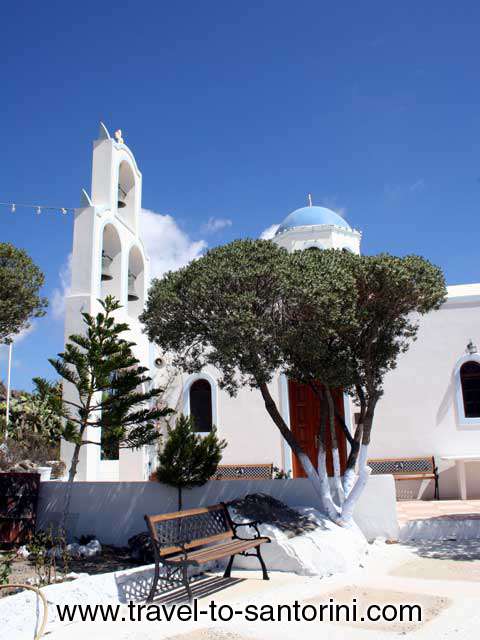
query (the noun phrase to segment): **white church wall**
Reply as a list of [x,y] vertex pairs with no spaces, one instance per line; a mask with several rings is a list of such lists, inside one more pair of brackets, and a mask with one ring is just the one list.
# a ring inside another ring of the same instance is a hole
[[[225,439],[228,445],[223,452],[222,464],[241,464],[270,463],[283,468],[283,444],[282,439],[277,428],[266,411],[261,394],[256,388],[252,390],[246,387],[239,390],[236,396],[232,397],[217,385],[218,376],[214,368],[208,367],[205,371],[189,376],[184,374],[182,396],[180,402],[181,409],[185,415],[189,415],[189,390],[192,383],[199,378],[204,378],[209,381],[212,389],[212,414],[213,422],[217,429],[219,437]],[[275,378],[270,385],[270,391],[275,401],[279,403],[279,391],[278,382]]]
[[[458,361],[465,356],[466,346],[470,339],[478,343],[480,338],[480,285],[476,285],[477,294],[472,296],[472,289],[463,287],[449,287],[449,299],[440,311],[431,313],[422,318],[417,341],[412,344],[408,352],[399,359],[397,368],[386,376],[385,393],[378,405],[369,453],[371,457],[390,457],[434,455],[440,472],[440,498],[459,498],[456,472],[452,462],[441,461],[441,455],[480,454],[480,419],[476,419],[470,424],[462,424],[457,405],[457,390],[458,380],[455,375]],[[467,463],[467,480],[468,498],[480,498],[480,463]],[[420,482],[403,481],[397,484],[405,497],[415,497],[422,488]],[[432,483],[429,483],[422,495],[428,499],[433,495]]]
[[[69,537],[77,537],[83,534],[94,534],[102,543],[122,546],[126,544],[129,537],[146,529],[143,515],[173,512],[178,510],[176,489],[155,482],[76,482],[73,488],[70,515],[67,521]],[[211,481],[204,486],[183,492],[183,500],[185,509],[231,501],[251,493],[262,492],[272,496],[293,507],[318,507],[317,497],[308,479],[251,481],[246,480],[224,481]],[[397,518],[393,480],[391,476],[375,476],[370,478],[364,493],[355,510],[354,518],[360,528],[368,539],[378,538],[397,539],[399,531]],[[58,520],[64,500],[65,482],[41,482],[37,528],[45,528],[49,522]]]
[[360,250],[361,233],[353,229],[350,230],[335,226],[325,225],[321,226],[312,226],[296,227],[288,230],[274,237],[274,242],[290,251],[303,250],[313,247],[317,247],[323,249],[346,249],[358,254]]

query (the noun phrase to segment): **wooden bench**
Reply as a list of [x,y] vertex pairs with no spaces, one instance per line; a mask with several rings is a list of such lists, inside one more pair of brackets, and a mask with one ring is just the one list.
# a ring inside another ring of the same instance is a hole
[[[188,577],[188,566],[196,567],[208,562],[230,557],[223,577],[230,577],[232,565],[235,555],[257,556],[263,573],[263,580],[269,580],[266,567],[260,551],[260,545],[270,542],[270,538],[261,536],[258,528],[259,522],[237,523],[233,522],[224,503],[211,506],[158,515],[145,515],[145,520],[151,537],[155,559],[155,570],[153,582],[147,601],[151,602],[155,594],[160,576],[160,565],[166,570],[161,579],[176,585],[182,583],[185,587],[190,603],[192,598]],[[249,527],[255,530],[256,534],[254,538],[243,538],[237,535],[238,527]],[[254,550],[251,554],[248,550]]]
[[259,464],[239,464],[219,465],[215,473],[211,479],[216,480],[257,480],[272,479],[273,469],[273,465],[271,464],[257,463]]
[[439,489],[438,470],[433,456],[427,456],[425,457],[384,458],[368,459],[368,465],[372,470],[372,474],[390,474],[394,476],[395,480],[419,480],[430,479],[434,480],[435,486],[434,495],[435,499],[439,500]]

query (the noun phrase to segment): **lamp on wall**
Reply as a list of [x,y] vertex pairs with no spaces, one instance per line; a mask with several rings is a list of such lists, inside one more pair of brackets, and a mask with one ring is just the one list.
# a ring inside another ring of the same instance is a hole
[[471,355],[476,354],[478,350],[476,345],[473,343],[472,339],[470,339],[466,347],[466,352],[470,354]]
[[136,275],[129,271],[128,276],[128,301],[135,301],[139,300],[139,296],[137,294],[135,290],[135,287]]
[[110,269],[113,259],[109,256],[102,249],[102,262],[101,281],[112,281],[113,277],[110,272]]
[[117,206],[119,209],[124,208],[127,206],[125,200],[127,196],[127,192],[123,189],[121,185],[119,183],[118,187]]

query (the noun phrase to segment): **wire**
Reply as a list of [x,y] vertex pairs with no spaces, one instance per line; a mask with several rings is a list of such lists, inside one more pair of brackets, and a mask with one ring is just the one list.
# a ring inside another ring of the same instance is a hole
[[43,618],[39,630],[36,634],[34,640],[40,640],[44,633],[45,629],[48,619],[48,604],[47,600],[45,596],[40,590],[40,589],[32,585],[24,584],[10,584],[6,585],[0,585],[0,589],[11,588],[21,588],[33,591],[39,596],[42,602],[44,609]]
[[0,202],[0,206],[5,206],[9,207],[12,213],[15,213],[17,208],[27,208],[35,210],[35,213],[39,215],[44,211],[55,211],[65,215],[69,212],[73,212],[75,208],[69,207],[56,207],[47,205],[31,204],[20,203],[10,202]]

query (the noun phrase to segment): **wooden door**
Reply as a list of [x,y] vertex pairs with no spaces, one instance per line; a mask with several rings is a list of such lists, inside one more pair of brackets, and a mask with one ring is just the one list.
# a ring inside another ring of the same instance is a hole
[[[302,448],[309,457],[313,465],[317,468],[318,449],[317,440],[320,417],[320,404],[319,400],[310,387],[289,379],[290,426],[293,433]],[[340,424],[336,418],[335,425],[340,457],[341,470],[343,474],[346,467],[347,456],[346,439]],[[327,469],[329,476],[333,476],[333,463],[331,449],[331,438],[330,429],[326,429]],[[339,389],[332,392],[336,408],[339,414],[344,418],[344,404],[343,391]],[[298,478],[306,475],[298,460],[297,456],[293,454],[293,477]]]

